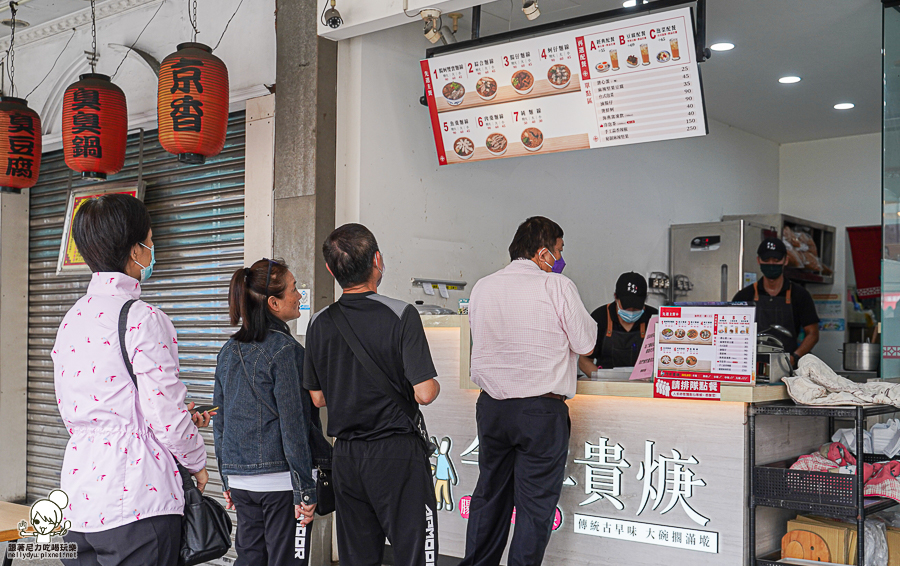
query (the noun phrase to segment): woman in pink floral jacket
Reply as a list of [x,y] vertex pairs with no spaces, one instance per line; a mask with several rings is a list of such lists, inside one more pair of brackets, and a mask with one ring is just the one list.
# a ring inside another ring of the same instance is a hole
[[164,312],[140,300],[133,304],[127,318],[126,348],[139,384],[136,390],[124,363],[118,337],[118,316],[125,302],[141,297],[141,282],[150,277],[155,259],[149,213],[141,201],[127,195],[113,194],[86,201],[78,210],[72,226],[77,247],[94,273],[86,293],[68,312],[60,325],[52,354],[59,411],[71,438],[67,443],[60,485],[70,501],[63,515],[72,524],[65,541],[78,543],[78,559],[67,563],[86,565],[93,564],[117,564],[176,565],[180,546],[183,493],[175,458],[195,476],[201,491],[207,482],[205,445],[197,427],[209,425],[209,414],[191,415],[192,406],[185,406],[186,387],[179,379],[178,343],[174,326]]

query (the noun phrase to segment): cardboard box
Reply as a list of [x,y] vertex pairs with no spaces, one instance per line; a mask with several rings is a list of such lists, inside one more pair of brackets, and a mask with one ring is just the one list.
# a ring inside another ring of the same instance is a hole
[[888,566],[900,566],[900,529],[888,526],[886,529],[886,537],[888,545],[889,557]]

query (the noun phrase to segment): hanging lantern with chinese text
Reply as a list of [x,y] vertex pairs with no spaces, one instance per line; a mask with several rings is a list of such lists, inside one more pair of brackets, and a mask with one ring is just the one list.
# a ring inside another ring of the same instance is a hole
[[81,172],[83,177],[103,180],[121,170],[124,164],[127,139],[127,122],[128,118],[125,95],[122,90],[111,82],[108,76],[95,73],[80,75],[80,80],[67,88],[64,95],[62,132],[65,163],[74,171]]
[[42,152],[42,136],[40,119],[37,113],[30,109],[24,99],[0,96],[0,159],[4,159],[0,164],[0,192],[21,193],[22,189],[34,187],[38,179]]
[[160,66],[158,93],[158,115],[159,141],[166,151],[178,155],[181,162],[195,164],[204,163],[205,158],[219,154],[224,146],[228,122],[229,98],[228,73],[225,64],[214,55],[208,46],[198,43],[185,43],[178,45],[178,50],[164,59]]

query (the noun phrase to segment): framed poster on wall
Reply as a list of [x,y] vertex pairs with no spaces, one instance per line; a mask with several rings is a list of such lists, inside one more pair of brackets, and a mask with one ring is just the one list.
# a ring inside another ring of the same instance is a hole
[[71,191],[68,198],[64,228],[61,241],[57,267],[57,274],[64,273],[91,273],[90,269],[79,252],[73,238],[72,229],[74,216],[85,201],[107,194],[128,194],[143,201],[146,184],[142,181],[138,182],[131,182],[104,184],[76,188]]

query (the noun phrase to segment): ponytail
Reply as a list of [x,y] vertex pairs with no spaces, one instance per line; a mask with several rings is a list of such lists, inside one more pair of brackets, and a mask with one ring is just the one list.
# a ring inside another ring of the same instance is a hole
[[229,311],[231,326],[242,326],[232,337],[239,342],[261,342],[266,338],[270,325],[285,326],[283,322],[277,319],[270,311],[268,305],[268,297],[282,298],[286,289],[286,275],[288,271],[286,264],[280,260],[271,260],[264,258],[256,262],[249,268],[238,268],[232,276],[229,289]]

